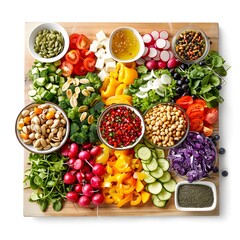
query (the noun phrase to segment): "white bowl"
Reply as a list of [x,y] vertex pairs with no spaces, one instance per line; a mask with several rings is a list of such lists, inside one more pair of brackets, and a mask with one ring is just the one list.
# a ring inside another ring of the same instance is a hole
[[[198,181],[191,183],[190,183],[187,181],[183,181],[178,183],[177,184],[175,190],[175,199],[174,197],[175,205],[176,209],[180,211],[211,211],[215,209],[217,204],[217,193],[215,184],[213,182],[205,181]],[[210,187],[213,193],[213,202],[212,206],[208,207],[202,207],[197,208],[189,207],[181,207],[179,204],[178,199],[178,195],[179,187],[183,185],[202,185]]]
[[[60,25],[56,23],[44,23],[39,25],[30,33],[28,41],[28,47],[30,52],[34,59],[36,59],[41,62],[54,62],[59,60],[67,53],[69,46],[69,36],[66,30]],[[40,31],[45,29],[51,30],[55,30],[61,33],[64,39],[64,47],[61,53],[51,58],[45,58],[41,57],[38,53],[35,52],[34,47],[36,37],[39,32]]]
[[48,154],[57,151],[64,145],[67,140],[69,136],[70,129],[70,125],[69,120],[65,112],[57,105],[53,103],[49,102],[45,102],[44,104],[46,104],[52,107],[56,110],[60,111],[66,121],[66,125],[65,126],[66,132],[62,140],[58,146],[53,146],[49,149],[43,150],[45,149],[39,150],[38,150],[32,145],[34,144],[26,144],[20,136],[21,131],[18,129],[18,125],[19,121],[22,117],[22,115],[21,115],[24,110],[28,110],[30,109],[38,106],[42,104],[32,103],[24,107],[19,113],[16,119],[15,128],[15,130],[16,136],[20,144],[27,150],[34,153],[41,154]]
[[[111,55],[113,59],[119,62],[127,63],[128,62],[133,62],[137,60],[143,55],[144,51],[144,43],[142,37],[139,32],[135,29],[131,27],[123,26],[124,27],[120,27],[114,30],[110,35],[109,41],[108,50]],[[117,32],[121,31],[123,30],[130,30],[134,35],[138,41],[139,43],[139,50],[136,55],[131,58],[127,59],[121,59],[117,57],[114,53],[112,48],[113,38]]]

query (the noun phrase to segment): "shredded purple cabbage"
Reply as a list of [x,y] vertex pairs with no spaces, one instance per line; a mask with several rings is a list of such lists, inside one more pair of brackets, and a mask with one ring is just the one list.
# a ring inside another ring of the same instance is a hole
[[196,132],[189,132],[185,140],[181,144],[174,148],[169,151],[168,158],[171,163],[171,170],[175,171],[179,175],[187,177],[188,182],[192,182],[209,176],[209,175],[214,169],[215,162],[216,158],[216,151],[215,146],[211,140],[207,137],[200,133]]

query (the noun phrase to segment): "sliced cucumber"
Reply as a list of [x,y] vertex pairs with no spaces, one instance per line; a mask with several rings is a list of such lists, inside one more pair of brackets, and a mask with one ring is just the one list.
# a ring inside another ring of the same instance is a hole
[[161,200],[155,195],[152,195],[151,198],[153,202],[153,203],[156,207],[160,207],[161,208],[165,206],[167,201]]
[[144,147],[145,145],[146,144],[138,143],[134,148],[134,152],[137,153],[137,151],[138,151],[140,147]]
[[150,184],[155,182],[157,180],[153,177],[152,177],[148,171],[143,170],[144,174],[146,175],[144,179],[143,179],[145,182]]
[[157,182],[150,183],[148,187],[149,192],[153,194],[159,194],[161,192],[162,188],[162,184],[160,182],[156,181]]
[[170,166],[169,161],[163,158],[161,158],[157,159],[157,160],[159,167],[161,167],[163,171],[167,171],[168,170]]
[[152,154],[150,149],[147,147],[143,146],[139,148],[137,152],[139,158],[146,161],[152,158]]
[[164,150],[163,149],[155,148],[156,154],[157,154],[157,158],[164,158],[165,156]]
[[171,176],[169,172],[168,171],[164,171],[163,175],[161,175],[163,176],[159,178],[159,182],[160,181],[163,183],[169,182],[171,180]]
[[150,144],[147,140],[144,140],[144,144],[149,148],[154,149],[154,146]]
[[31,90],[29,90],[28,94],[30,97],[34,97],[37,93],[37,91],[33,89]]
[[146,164],[142,162],[142,166],[145,171],[149,171],[149,170],[146,165]]
[[158,179],[159,178],[163,176],[163,171],[159,166],[155,169],[157,170],[151,171],[150,170],[150,175],[153,177]]
[[158,163],[156,159],[157,158],[152,158],[150,162],[146,164],[146,168],[147,167],[149,171],[153,171],[157,169],[158,165]]
[[176,185],[176,181],[173,179],[170,180],[170,181],[163,183],[163,187],[169,192],[174,192],[175,190]]
[[153,157],[157,159],[158,158],[155,150],[153,149],[151,149],[151,150]]
[[170,199],[172,194],[169,192],[164,188],[163,187],[161,191],[157,196],[161,201],[165,201]]

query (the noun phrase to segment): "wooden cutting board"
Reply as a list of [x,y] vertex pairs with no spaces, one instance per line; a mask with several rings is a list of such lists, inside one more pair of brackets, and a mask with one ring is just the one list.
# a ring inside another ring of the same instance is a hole
[[[32,191],[31,189],[24,189],[24,206],[23,210],[24,216],[162,216],[201,215],[205,215],[214,216],[219,215],[219,173],[215,173],[211,175],[211,179],[206,180],[212,181],[216,184],[217,190],[217,206],[214,211],[204,212],[183,212],[176,210],[174,202],[174,193],[165,208],[157,208],[152,204],[151,200],[146,204],[139,206],[118,208],[114,205],[103,204],[100,207],[91,209],[87,208],[83,208],[75,204],[68,202],[67,201],[63,208],[60,212],[53,211],[51,205],[45,213],[41,212],[41,211],[36,203],[32,203],[28,201],[30,195]],[[148,33],[154,30],[167,30],[169,33],[169,38],[170,40],[177,31],[181,28],[188,25],[194,25],[200,27],[210,39],[211,43],[211,50],[219,51],[219,28],[218,23],[192,23],[188,22],[180,23],[157,23],[153,22],[145,23],[144,22],[140,23],[126,22],[122,23],[118,22],[111,23],[107,22],[94,23],[86,22],[59,22],[66,30],[69,35],[73,33],[82,33],[89,37],[92,40],[96,39],[95,34],[101,30],[103,30],[108,37],[115,28],[123,26],[129,26],[134,28],[139,31],[140,34]],[[41,23],[33,22],[25,23],[25,104],[30,103],[27,93],[28,93],[30,82],[27,77],[28,71],[30,70],[34,60],[29,52],[27,43],[30,32]],[[25,151],[24,164],[24,170],[27,170],[27,160],[29,152]],[[215,134],[219,132],[219,123],[217,122],[214,126],[214,132]],[[174,175],[175,180],[178,182],[184,180]]]

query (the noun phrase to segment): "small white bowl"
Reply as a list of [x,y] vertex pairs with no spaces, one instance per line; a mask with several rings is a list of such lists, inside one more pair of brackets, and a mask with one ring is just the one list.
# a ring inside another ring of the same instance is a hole
[[[124,27],[120,27],[114,30],[110,35],[109,41],[108,50],[111,55],[113,59],[119,62],[127,63],[129,62],[133,62],[137,60],[143,55],[144,51],[144,43],[142,37],[139,32],[135,29],[131,27],[123,26]],[[116,33],[123,30],[130,30],[134,35],[138,41],[139,43],[139,50],[137,54],[132,58],[126,59],[121,59],[116,56],[113,51],[112,47],[113,39]]]
[[[213,182],[205,181],[198,181],[191,183],[190,183],[187,181],[183,181],[178,183],[177,184],[175,190],[175,198],[174,196],[175,205],[176,209],[180,211],[211,211],[215,209],[217,204],[217,193],[215,184]],[[182,207],[179,205],[178,198],[179,187],[183,185],[202,185],[210,187],[213,193],[213,202],[212,206],[208,207],[202,207],[197,208],[189,207]]]
[[[66,30],[60,25],[56,23],[44,23],[39,25],[30,33],[28,41],[28,47],[30,52],[34,59],[36,59],[41,62],[54,62],[59,60],[65,55],[68,50],[69,46],[69,36]],[[45,29],[51,30],[55,30],[61,33],[64,39],[64,47],[61,53],[51,58],[45,58],[41,57],[38,53],[35,52],[34,47],[36,37],[39,32],[40,31]]]

